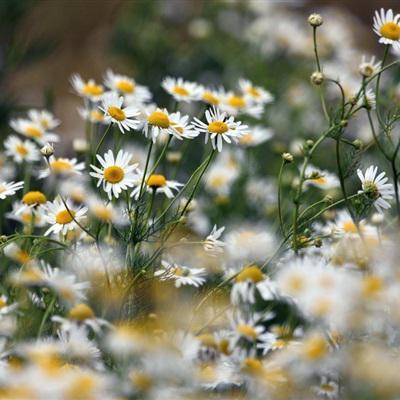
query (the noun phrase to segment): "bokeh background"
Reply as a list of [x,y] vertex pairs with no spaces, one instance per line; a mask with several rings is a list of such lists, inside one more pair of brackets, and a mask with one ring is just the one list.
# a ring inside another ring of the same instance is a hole
[[[335,10],[337,19],[346,19],[359,47],[372,52],[371,46],[377,43],[371,28],[372,17],[375,9],[382,7],[395,9],[400,4],[398,0],[384,0],[283,1],[257,0],[250,2],[241,0],[0,0],[0,131],[3,136],[8,133],[8,121],[14,114],[32,107],[47,107],[53,110],[63,123],[59,131],[65,144],[82,135],[83,123],[77,117],[76,109],[80,101],[71,93],[69,78],[73,72],[79,72],[84,77],[100,80],[108,67],[131,76],[141,83],[149,86],[160,103],[168,100],[160,88],[160,80],[167,75],[179,76],[209,84],[233,86],[239,77],[244,76],[267,87],[278,99],[283,86],[282,81],[289,79],[298,63],[282,50],[281,56],[268,57],[246,40],[247,31],[253,23],[257,13],[268,13],[269,8],[286,10],[289,14],[295,12],[297,19],[305,18],[312,11]],[[277,30],[289,21],[276,19]],[[287,40],[292,40],[296,30],[287,30]]]

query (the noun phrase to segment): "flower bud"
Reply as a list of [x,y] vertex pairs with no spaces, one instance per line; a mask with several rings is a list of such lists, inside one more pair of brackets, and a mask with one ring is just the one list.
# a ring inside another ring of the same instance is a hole
[[85,153],[88,149],[88,145],[86,140],[84,139],[78,138],[73,140],[73,148],[75,152],[80,153]]
[[282,159],[287,163],[289,163],[293,162],[294,157],[293,156],[291,153],[286,152],[282,154]]
[[316,13],[312,13],[308,18],[308,23],[313,27],[317,27],[322,25],[323,23],[323,19],[321,15]]
[[355,148],[358,149],[362,149],[363,145],[363,142],[359,139],[355,139],[352,143]]
[[316,72],[313,72],[310,78],[312,84],[319,86],[323,83],[324,79],[325,78],[323,73],[318,71],[314,71]]
[[326,195],[324,199],[324,202],[328,204],[332,204],[333,203],[333,199],[332,196],[328,195]]
[[305,149],[311,149],[314,145],[314,141],[310,139],[306,141],[305,144]]
[[319,248],[322,247],[322,240],[320,238],[316,238],[315,240],[314,238],[314,243],[313,243],[315,247]]
[[41,154],[45,157],[48,158],[54,154],[54,148],[50,143],[46,143],[40,150]]

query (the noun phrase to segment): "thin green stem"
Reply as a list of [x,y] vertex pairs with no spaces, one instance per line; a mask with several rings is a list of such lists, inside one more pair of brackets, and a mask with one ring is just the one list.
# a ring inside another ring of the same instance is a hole
[[106,129],[104,133],[96,147],[95,152],[93,153],[92,162],[94,166],[96,163],[96,156],[98,153],[109,131],[112,125],[112,123],[110,123]]
[[45,326],[45,324],[56,302],[57,296],[55,295],[53,295],[53,297],[50,302],[42,318],[37,335],[38,340],[41,336]]
[[286,163],[284,159],[282,161],[279,172],[278,179],[278,211],[280,227],[281,232],[284,237],[285,235],[285,231],[282,214],[282,207],[281,196],[282,180],[282,176],[284,167]]

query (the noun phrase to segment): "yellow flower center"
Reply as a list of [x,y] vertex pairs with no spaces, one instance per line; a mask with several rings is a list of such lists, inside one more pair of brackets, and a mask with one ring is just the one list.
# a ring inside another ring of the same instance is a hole
[[170,125],[170,121],[168,117],[164,112],[160,111],[154,111],[153,113],[148,116],[147,120],[150,125],[156,126],[160,128],[167,129]]
[[94,318],[95,315],[92,309],[87,305],[83,303],[81,303],[76,305],[69,311],[68,316],[69,319],[73,319],[79,321],[85,321],[83,320]]
[[73,221],[75,214],[75,212],[71,210],[65,210],[58,212],[56,215],[56,223],[59,224],[64,225],[69,223]]
[[174,93],[179,95],[182,96],[188,96],[189,94],[189,92],[183,87],[179,86],[175,86],[173,90]]
[[112,213],[111,209],[108,208],[103,206],[99,206],[94,208],[94,215],[100,220],[104,222],[110,222],[112,219]]
[[228,125],[225,122],[221,121],[214,121],[208,124],[208,131],[211,133],[222,134],[228,131],[229,129]]
[[304,344],[304,355],[307,359],[311,360],[315,360],[319,359],[323,357],[327,354],[328,350],[328,346],[326,340],[321,336],[315,336],[306,340]]
[[207,92],[204,92],[202,97],[203,101],[212,105],[218,105],[220,102],[220,100],[214,95],[210,92],[206,91]]
[[22,199],[22,202],[27,205],[39,204],[43,204],[47,202],[47,198],[46,197],[42,192],[38,191],[30,191],[25,194]]
[[20,249],[18,250],[17,250],[15,254],[15,258],[19,263],[24,264],[30,261],[30,259],[31,259],[29,255],[26,251]]
[[28,150],[25,145],[21,144],[18,144],[16,147],[16,151],[19,155],[24,156],[26,156],[28,154]]
[[122,92],[127,93],[133,93],[135,89],[135,84],[132,82],[128,80],[119,80],[116,85],[117,89]]
[[212,335],[208,334],[203,334],[196,337],[201,342],[201,344],[207,347],[209,347],[217,349],[218,347],[218,345],[215,339]]
[[394,40],[396,41],[400,39],[400,25],[397,24],[393,22],[387,22],[380,28],[380,32],[382,36],[388,39]]
[[67,400],[77,400],[92,399],[95,397],[94,392],[96,388],[96,381],[94,377],[87,373],[78,375],[70,385],[72,385],[68,388],[67,395]]
[[135,387],[136,388],[143,392],[147,391],[152,387],[153,383],[153,379],[148,375],[144,373],[140,372],[135,372],[130,375],[130,377],[131,381]]
[[253,358],[248,358],[244,360],[243,365],[243,370],[248,373],[255,374],[260,374],[262,371],[263,373],[263,365],[261,361],[257,359]]
[[108,114],[114,119],[118,121],[122,121],[126,119],[126,116],[124,112],[121,108],[114,106],[110,106],[107,110]]
[[40,138],[43,136],[43,132],[38,128],[33,126],[27,126],[25,130],[26,136],[34,138]]
[[94,83],[88,83],[83,87],[82,92],[87,95],[94,96],[98,96],[102,94],[103,94],[103,90],[102,86],[98,85],[97,85]]
[[246,267],[238,274],[236,278],[236,282],[243,282],[249,280],[255,283],[259,282],[263,280],[264,280],[264,276],[260,269],[256,266],[255,265],[251,265]]
[[260,91],[255,87],[252,86],[247,89],[247,93],[253,97],[254,97],[258,98],[260,95]]
[[229,97],[228,102],[229,105],[235,108],[242,108],[246,106],[246,102],[244,98],[241,96],[236,96],[234,95]]
[[371,275],[364,278],[362,284],[362,291],[364,296],[367,297],[373,297],[379,294],[383,288],[384,286],[384,281],[380,277],[372,275]]
[[219,348],[220,352],[226,355],[229,355],[231,352],[229,346],[230,348],[230,343],[228,339],[222,339],[219,344]]
[[93,110],[90,115],[92,120],[95,121],[99,121],[99,122],[103,121],[104,117],[104,116],[101,112],[97,110]]
[[303,290],[305,285],[303,277],[299,275],[293,275],[291,276],[290,276],[286,284],[288,292],[291,294],[294,294],[299,293]]
[[343,223],[343,230],[347,233],[357,233],[357,228],[353,221],[350,220]]
[[154,188],[166,186],[166,180],[165,176],[161,175],[156,175],[152,174],[147,180],[147,185]]
[[123,180],[125,174],[123,169],[120,167],[115,165],[105,168],[104,173],[104,179],[108,182],[113,184],[118,183]]
[[317,184],[324,185],[327,183],[327,179],[325,177],[321,176],[315,179],[312,179],[313,182]]
[[243,324],[239,324],[237,327],[237,331],[243,336],[246,336],[247,338],[256,339],[257,337],[257,333],[255,329],[251,326]]
[[249,133],[247,133],[239,139],[239,143],[243,145],[248,145],[252,144],[253,140],[253,135]]
[[58,159],[53,161],[50,164],[51,169],[55,172],[65,172],[73,170],[71,169],[73,168],[71,163],[65,160]]

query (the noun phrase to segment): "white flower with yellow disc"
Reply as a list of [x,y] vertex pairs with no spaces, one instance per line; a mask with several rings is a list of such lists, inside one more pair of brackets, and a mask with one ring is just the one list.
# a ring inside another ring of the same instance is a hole
[[392,9],[385,11],[382,7],[380,11],[381,12],[375,11],[375,15],[373,21],[373,29],[376,34],[380,37],[379,42],[385,44],[390,45],[400,41],[400,14],[394,14]]
[[102,167],[100,168],[94,165],[90,165],[94,172],[90,172],[91,176],[98,179],[97,188],[102,184],[103,189],[107,194],[109,199],[111,200],[113,196],[117,199],[122,191],[134,186],[137,181],[137,176],[134,172],[137,168],[138,164],[132,164],[130,163],[132,155],[122,150],[119,151],[116,158],[110,149],[108,152],[104,154],[104,158],[99,155],[96,156]]
[[17,118],[19,119],[14,119],[10,121],[10,125],[12,129],[26,137],[34,140],[43,145],[49,142],[58,142],[59,138],[57,134],[47,132],[42,126],[30,120],[22,118]]
[[86,83],[79,74],[73,74],[71,78],[71,83],[74,90],[78,95],[86,99],[88,99],[94,102],[99,102],[104,94],[104,88],[102,85],[98,84],[92,79],[89,79]]
[[87,207],[77,207],[71,204],[71,202],[67,199],[65,205],[61,198],[57,197],[53,202],[48,202],[44,207],[44,218],[47,223],[51,225],[49,229],[43,234],[46,236],[52,233],[57,234],[59,233],[66,234],[71,230],[75,229],[77,226],[76,220],[80,225],[86,219],[85,215],[87,211]]
[[122,133],[138,128],[140,124],[139,120],[136,117],[140,115],[139,110],[134,106],[123,107],[124,98],[122,96],[118,96],[115,92],[107,93],[103,98],[102,105],[98,107],[105,113],[104,118],[105,122],[110,123],[115,123],[118,127]]
[[9,135],[4,143],[5,151],[6,155],[12,157],[15,162],[19,164],[23,162],[33,162],[39,160],[41,157],[38,149],[32,141],[26,140],[24,141],[14,135]]
[[177,101],[182,101],[187,102],[196,101],[201,98],[202,91],[202,87],[198,84],[194,82],[185,81],[180,77],[178,78],[166,77],[162,82],[161,86]]

